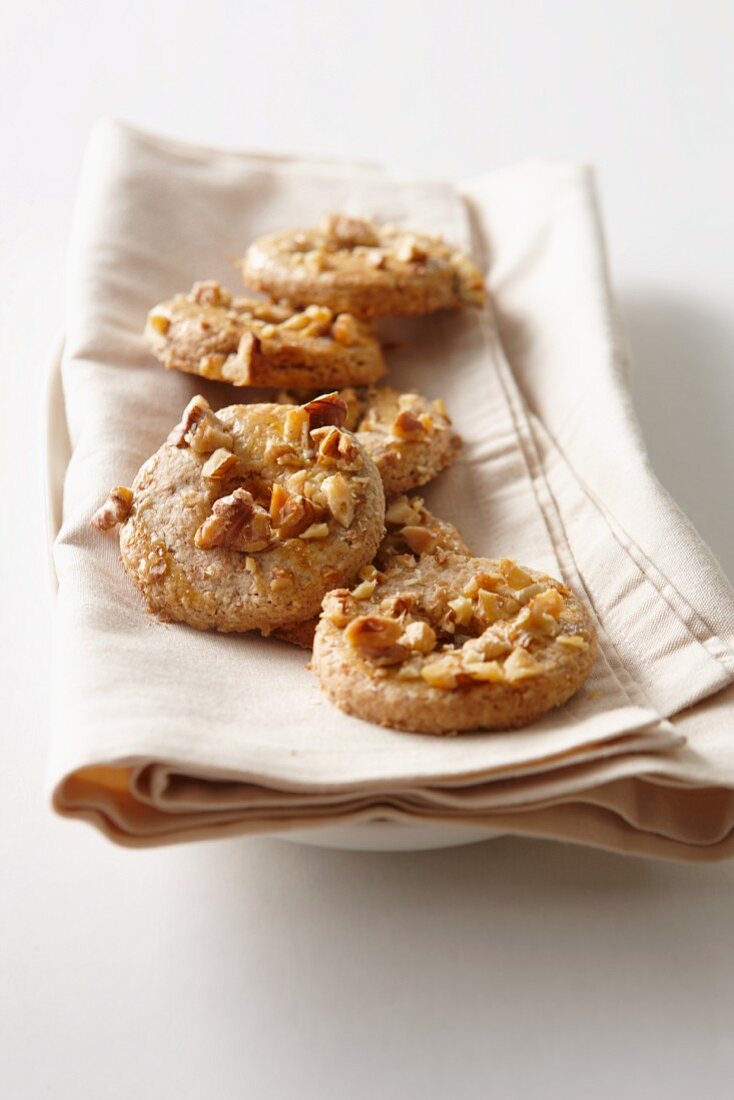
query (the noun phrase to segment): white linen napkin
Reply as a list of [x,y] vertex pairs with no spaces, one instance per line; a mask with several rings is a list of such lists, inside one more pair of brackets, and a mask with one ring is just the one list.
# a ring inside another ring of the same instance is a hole
[[[734,752],[728,747],[734,676],[734,597],[710,553],[655,480],[648,466],[627,396],[592,179],[585,167],[533,162],[464,185],[393,179],[377,168],[201,149],[151,137],[114,122],[96,129],[86,157],[72,237],[63,372],[66,414],[73,451],[66,478],[62,527],[54,548],[59,587],[55,619],[50,786],[57,811],[90,819],[118,842],[145,845],[230,832],[265,831],[380,819],[467,822],[650,854],[702,859],[730,854],[734,816]],[[232,262],[259,233],[313,221],[334,208],[435,231],[475,251],[486,268],[494,306],[483,315],[470,310],[389,324],[399,344],[389,352],[390,383],[445,398],[464,441],[463,458],[424,492],[430,509],[457,524],[476,554],[510,556],[564,579],[589,602],[597,621],[602,649],[589,684],[568,705],[522,731],[437,738],[388,731],[345,715],[325,702],[301,652],[269,638],[207,634],[151,621],[120,563],[116,538],[90,530],[89,519],[111,485],[129,483],[143,460],[159,446],[193,392],[204,392],[215,408],[243,399],[241,391],[162,370],[143,345],[141,333],[148,307],[202,277],[240,288]]]

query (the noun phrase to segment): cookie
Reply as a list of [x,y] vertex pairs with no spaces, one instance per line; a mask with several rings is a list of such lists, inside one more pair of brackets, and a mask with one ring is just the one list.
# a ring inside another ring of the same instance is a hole
[[[453,431],[445,403],[440,399],[432,401],[414,392],[400,392],[388,387],[369,386],[360,388],[348,387],[341,390],[338,395],[347,403],[348,413],[345,426],[356,434],[360,442],[378,467],[387,496],[404,493],[426,484],[452,463],[460,450],[460,439]],[[278,398],[291,402],[295,399],[289,394],[281,394]]]
[[301,310],[286,304],[236,297],[216,282],[196,283],[189,294],[180,294],[150,310],[144,334],[150,347],[163,366],[238,386],[287,386],[313,388],[322,391],[348,385],[364,385],[379,379],[387,372],[382,350],[369,325],[346,312],[336,315],[324,305],[310,305]]
[[471,258],[441,238],[390,225],[380,225],[341,214],[328,215],[314,228],[281,232],[259,238],[247,250],[242,267],[245,282],[252,288],[298,304],[316,303],[364,317],[388,315],[413,316],[467,304],[481,308],[485,305],[486,293],[483,278]]
[[360,599],[356,589],[328,593],[315,635],[312,667],[327,697],[347,713],[393,728],[435,735],[480,729],[497,730],[521,727],[568,700],[581,686],[592,668],[596,650],[595,633],[589,614],[572,592],[559,581],[506,559],[448,558],[439,567],[431,558],[407,568],[399,558],[394,559],[368,599]]
[[214,414],[203,397],[194,397],[167,441],[142,467],[130,489],[115,489],[91,522],[103,530],[121,523],[120,546],[124,566],[145,597],[150,610],[165,619],[181,621],[199,629],[234,631],[260,630],[264,635],[287,622],[301,622],[316,613],[327,590],[352,581],[360,567],[373,559],[384,530],[384,493],[377,468],[350,432],[341,429],[347,406],[333,393],[299,407],[274,404],[232,405]]
[[[458,531],[453,525],[434,516],[427,510],[421,498],[402,496],[389,503],[386,512],[386,532],[371,565],[363,566],[359,573],[361,583],[355,590],[358,599],[375,590],[381,571],[391,569],[414,570],[418,561],[423,575],[428,573],[429,563],[438,570],[451,558],[471,558],[471,552]],[[281,639],[301,648],[312,649],[319,617],[315,616],[301,623],[289,624],[273,632]]]

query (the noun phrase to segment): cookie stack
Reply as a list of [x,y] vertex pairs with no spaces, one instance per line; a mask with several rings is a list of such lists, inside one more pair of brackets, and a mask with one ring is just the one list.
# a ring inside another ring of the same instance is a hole
[[200,395],[191,401],[163,446],[142,467],[130,488],[116,487],[90,521],[101,531],[120,525],[122,563],[157,617],[226,632],[256,630],[313,649],[312,667],[329,699],[349,713],[399,729],[430,733],[520,726],[571,697],[589,673],[595,654],[595,634],[587,610],[562,583],[505,559],[475,559],[454,527],[428,513],[421,499],[404,495],[429,481],[452,462],[460,446],[443,402],[374,385],[388,369],[371,320],[382,315],[416,316],[440,309],[485,305],[484,282],[473,260],[441,239],[338,214],[309,229],[274,234],[252,243],[242,263],[245,281],[270,298],[237,298],[216,282],[203,282],[149,311],[146,340],[165,366],[237,386],[268,386],[276,391],[270,403],[232,405],[215,412]]

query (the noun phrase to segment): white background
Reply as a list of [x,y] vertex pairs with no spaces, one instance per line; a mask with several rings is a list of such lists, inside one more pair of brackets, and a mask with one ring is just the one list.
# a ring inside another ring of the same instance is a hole
[[12,1100],[149,1098],[524,1097],[676,1097],[730,1095],[734,1060],[734,866],[685,867],[509,839],[449,852],[397,855],[333,853],[264,840],[233,840],[137,854],[115,848],[86,826],[54,819],[43,799],[50,613],[39,500],[39,405],[46,348],[63,324],[63,256],[82,150],[94,118],[109,113],[175,137],[249,148],[366,157],[403,171],[461,178],[534,154],[583,157],[597,165],[615,279],[635,361],[634,394],[655,469],[734,576],[733,442],[734,6],[725,0],[617,0],[576,2],[379,0],[299,3],[36,2],[3,5],[0,39],[0,228],[0,332],[2,384],[2,755],[0,1088]]

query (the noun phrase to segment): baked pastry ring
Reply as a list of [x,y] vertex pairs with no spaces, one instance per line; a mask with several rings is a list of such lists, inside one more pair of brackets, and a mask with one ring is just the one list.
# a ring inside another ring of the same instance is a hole
[[328,698],[347,713],[396,729],[433,734],[446,734],[477,729],[498,730],[525,726],[553,707],[563,704],[580,688],[590,672],[596,652],[595,632],[588,612],[571,591],[559,581],[507,559],[459,558],[441,563],[430,557],[409,567],[397,556],[367,598],[359,598],[359,590],[329,592],[316,631],[311,666]]
[[142,466],[130,489],[115,489],[91,522],[103,530],[121,522],[120,547],[124,566],[144,596],[151,611],[164,619],[181,621],[199,629],[216,629],[224,632],[258,630],[265,634],[287,622],[301,621],[316,613],[327,590],[351,581],[361,566],[372,560],[384,530],[384,495],[378,471],[352,434],[341,428],[346,415],[346,405],[333,393],[299,407],[274,404],[232,405],[214,414],[203,397],[194,397],[165,444]]
[[196,283],[191,291],[155,306],[148,315],[144,337],[163,366],[238,386],[287,386],[328,390],[347,385],[365,385],[385,375],[386,366],[382,350],[369,325],[347,313],[335,314],[325,306],[311,305],[301,309],[282,303],[236,297],[215,281]]
[[248,248],[243,261],[243,276],[249,287],[268,293],[271,297],[301,304],[314,303],[325,305],[337,312],[346,311],[364,317],[387,315],[412,316],[464,305],[484,307],[486,292],[481,274],[471,258],[441,238],[390,225],[380,225],[342,214],[327,215],[316,227],[277,233],[259,238]]

